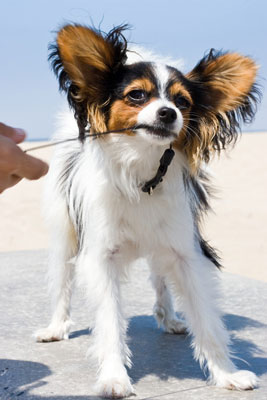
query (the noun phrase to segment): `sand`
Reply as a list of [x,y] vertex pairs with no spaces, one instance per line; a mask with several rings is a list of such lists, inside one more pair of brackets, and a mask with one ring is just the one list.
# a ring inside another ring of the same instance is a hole
[[[249,133],[243,135],[233,151],[228,156],[224,154],[220,159],[212,162],[211,167],[214,174],[213,182],[217,189],[217,198],[212,201],[214,213],[210,214],[206,219],[205,228],[205,235],[216,248],[220,251],[225,271],[242,275],[267,282],[267,181],[267,159],[266,155],[267,143],[267,133]],[[41,201],[44,178],[38,181],[32,182],[24,180],[17,185],[0,195],[0,251],[11,251],[31,249],[40,249],[48,247],[48,233],[41,214]],[[52,152],[51,148],[39,150],[31,153],[47,161],[50,159]],[[24,143],[21,147],[26,148],[33,147],[42,143]]]

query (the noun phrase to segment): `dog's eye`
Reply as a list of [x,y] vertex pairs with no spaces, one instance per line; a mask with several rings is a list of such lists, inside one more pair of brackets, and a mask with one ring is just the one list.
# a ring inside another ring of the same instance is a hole
[[147,99],[148,95],[146,94],[148,93],[143,90],[133,90],[128,93],[127,97],[130,101],[135,103],[140,104],[144,103]]
[[176,95],[174,98],[174,102],[177,108],[181,109],[179,110],[188,109],[191,105],[191,104],[189,100],[185,97],[181,95]]

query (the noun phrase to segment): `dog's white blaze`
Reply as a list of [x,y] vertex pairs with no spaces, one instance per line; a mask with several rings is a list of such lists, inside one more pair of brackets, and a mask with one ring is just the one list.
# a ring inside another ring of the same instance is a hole
[[170,73],[167,67],[163,64],[157,63],[158,64],[153,64],[153,67],[159,88],[159,92],[160,96],[162,99],[166,99],[166,88],[170,77]]

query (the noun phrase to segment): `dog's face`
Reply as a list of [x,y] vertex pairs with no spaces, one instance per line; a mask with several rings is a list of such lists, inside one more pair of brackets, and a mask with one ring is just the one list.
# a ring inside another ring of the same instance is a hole
[[81,26],[66,25],[59,33],[51,57],[54,69],[58,75],[61,89],[67,91],[69,101],[75,112],[79,127],[85,127],[88,119],[93,130],[99,132],[141,126],[143,127],[134,132],[130,129],[125,132],[126,135],[139,135],[145,140],[157,145],[172,143],[186,155],[193,170],[197,168],[201,160],[208,161],[212,152],[219,151],[235,139],[240,120],[248,120],[253,117],[258,93],[254,85],[257,67],[251,59],[235,53],[218,53],[211,51],[208,56],[204,57],[191,72],[185,75],[176,69],[168,66],[147,62],[127,64],[127,43],[122,33],[124,27],[116,28],[104,37],[100,32]]
[[170,67],[163,65],[151,63],[140,62],[135,64],[124,66],[120,73],[120,76],[114,87],[113,97],[110,103],[109,114],[107,124],[108,128],[113,130],[133,126],[142,126],[143,128],[137,130],[135,134],[140,135],[145,140],[156,144],[157,145],[168,144],[178,139],[181,130],[186,126],[186,122],[192,103],[191,95],[185,85],[185,80],[180,72]]

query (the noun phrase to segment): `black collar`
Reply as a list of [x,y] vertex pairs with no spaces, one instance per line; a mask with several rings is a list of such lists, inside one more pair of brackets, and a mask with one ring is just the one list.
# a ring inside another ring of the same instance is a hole
[[162,182],[163,178],[167,171],[168,167],[170,164],[175,154],[174,150],[172,148],[172,144],[170,144],[170,148],[166,149],[160,160],[160,164],[156,174],[152,179],[144,183],[142,187],[142,191],[149,194],[150,195],[152,195],[153,191],[160,182]]

